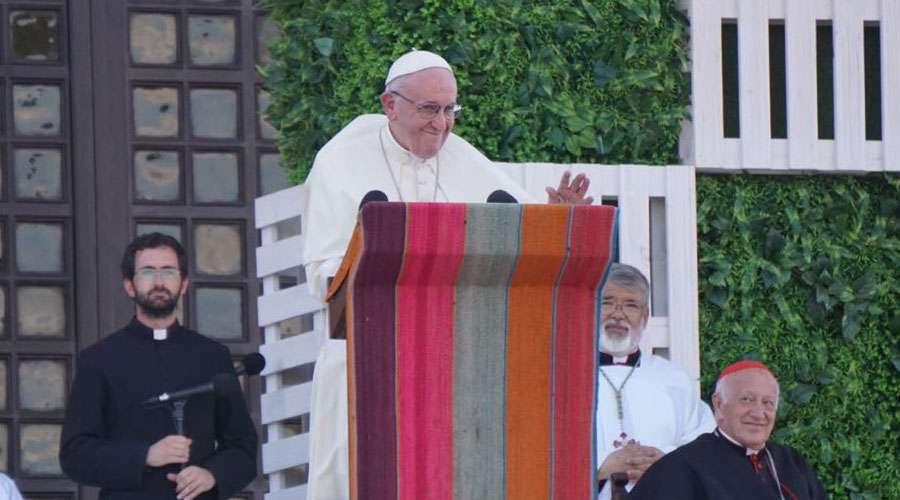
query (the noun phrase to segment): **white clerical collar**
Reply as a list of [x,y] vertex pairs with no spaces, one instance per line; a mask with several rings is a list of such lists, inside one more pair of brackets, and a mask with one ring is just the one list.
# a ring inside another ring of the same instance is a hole
[[738,447],[745,449],[745,455],[751,455],[759,453],[763,449],[754,449],[746,447],[738,442],[726,433],[720,428],[716,428],[716,432]]
[[168,336],[168,333],[167,329],[153,329],[153,339],[159,341],[166,340]]

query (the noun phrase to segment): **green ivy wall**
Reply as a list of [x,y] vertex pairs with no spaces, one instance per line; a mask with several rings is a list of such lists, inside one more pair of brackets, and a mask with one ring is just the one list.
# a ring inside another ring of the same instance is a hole
[[[267,0],[267,6],[284,35],[272,45],[273,63],[262,70],[273,98],[268,117],[280,130],[279,148],[296,181],[303,181],[316,150],[357,114],[379,111],[378,97],[389,62],[412,47],[437,51],[454,64],[464,110],[453,129],[491,157],[497,160],[653,164],[678,163],[677,142],[689,95],[687,22],[672,0],[610,0],[545,2],[452,0],[442,1],[327,1]],[[783,384],[776,438],[799,448],[817,469],[833,498],[900,499],[900,230],[900,177],[699,175],[697,185],[703,387],[709,387],[716,372],[727,363],[746,355],[763,359],[772,366]]]

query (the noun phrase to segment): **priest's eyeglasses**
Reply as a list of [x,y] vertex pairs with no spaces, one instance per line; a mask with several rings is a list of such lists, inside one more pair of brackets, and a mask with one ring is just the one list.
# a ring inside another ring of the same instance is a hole
[[156,268],[150,267],[143,267],[136,270],[136,275],[141,278],[147,280],[151,280],[158,277],[164,280],[173,279],[179,276],[180,272],[177,268],[173,267]]
[[639,317],[643,310],[644,305],[641,303],[636,301],[628,300],[620,302],[610,298],[603,298],[601,302],[601,315],[605,315],[612,314],[615,310],[620,310],[627,316],[633,318]]
[[417,102],[403,95],[396,91],[390,91],[390,93],[397,96],[415,106],[418,114],[421,118],[430,120],[436,118],[441,111],[448,120],[456,117],[462,109],[461,105],[454,103],[443,107],[436,103],[427,101]]

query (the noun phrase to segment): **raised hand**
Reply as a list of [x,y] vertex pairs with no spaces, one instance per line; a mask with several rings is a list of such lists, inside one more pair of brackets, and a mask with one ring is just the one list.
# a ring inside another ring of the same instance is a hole
[[567,171],[562,174],[558,188],[547,186],[546,191],[548,195],[548,203],[553,204],[580,204],[589,205],[594,201],[593,197],[585,196],[591,181],[582,173],[576,175],[574,179],[571,179],[571,173]]

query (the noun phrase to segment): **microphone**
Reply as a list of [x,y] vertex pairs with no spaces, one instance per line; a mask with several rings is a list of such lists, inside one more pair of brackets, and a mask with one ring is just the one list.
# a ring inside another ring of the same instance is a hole
[[211,393],[215,393],[217,397],[221,397],[227,394],[230,387],[235,384],[231,381],[235,379],[231,374],[221,373],[214,376],[212,381],[202,384],[174,391],[170,393],[165,392],[157,396],[153,396],[142,402],[143,406],[150,406],[171,401],[178,401],[186,399],[196,395]]
[[[216,397],[223,397],[236,387],[240,390],[236,378],[228,373],[221,373],[214,376],[210,382],[182,389],[169,393],[165,392],[157,396],[153,396],[142,402],[143,406],[150,406],[171,401],[180,401],[196,395],[211,393],[215,393]],[[243,358],[236,372],[238,376],[244,374],[251,376],[257,375],[264,369],[266,362],[265,358],[259,353],[250,353]]]
[[248,376],[254,376],[259,374],[265,368],[266,362],[265,358],[259,352],[255,352],[246,355],[242,360],[240,365],[236,371],[237,376],[246,374]]
[[488,197],[486,201],[488,203],[518,203],[518,201],[510,194],[504,190],[494,190]]
[[366,193],[360,202],[358,210],[362,209],[365,204],[372,202],[387,202],[388,198],[386,194],[382,191],[378,190],[372,190]]

